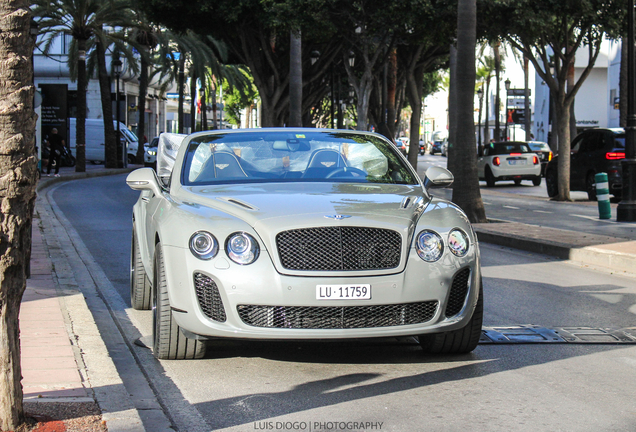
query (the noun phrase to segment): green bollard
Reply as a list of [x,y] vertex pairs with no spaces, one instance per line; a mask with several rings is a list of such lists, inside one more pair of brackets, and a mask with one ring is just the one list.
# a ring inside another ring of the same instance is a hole
[[606,173],[595,173],[596,192],[597,202],[598,202],[599,216],[600,219],[611,219],[611,210],[609,196],[609,189],[608,178]]

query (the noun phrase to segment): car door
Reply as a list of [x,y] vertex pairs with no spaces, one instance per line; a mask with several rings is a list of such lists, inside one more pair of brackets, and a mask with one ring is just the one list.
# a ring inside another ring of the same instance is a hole
[[571,190],[580,191],[585,190],[585,178],[588,161],[588,155],[590,146],[596,138],[596,134],[592,131],[586,131],[579,135],[572,144],[571,150],[570,173]]

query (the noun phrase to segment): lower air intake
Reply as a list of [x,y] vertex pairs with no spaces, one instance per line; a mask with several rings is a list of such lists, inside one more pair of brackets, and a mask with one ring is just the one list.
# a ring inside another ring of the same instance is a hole
[[418,324],[430,321],[435,315],[438,303],[436,300],[427,302],[387,305],[328,307],[278,306],[241,305],[236,307],[240,317],[245,324],[256,327],[302,329],[345,329],[385,327]]
[[215,321],[222,322],[226,322],[226,315],[221,297],[216,283],[209,277],[200,273],[194,273],[194,282],[197,298],[200,306],[204,314],[209,318]]

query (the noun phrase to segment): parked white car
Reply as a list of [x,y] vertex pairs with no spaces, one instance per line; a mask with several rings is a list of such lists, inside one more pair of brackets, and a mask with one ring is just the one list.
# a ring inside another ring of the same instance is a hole
[[531,180],[534,186],[539,186],[541,183],[541,166],[539,158],[530,148],[526,142],[498,142],[487,144],[484,148],[483,155],[478,157],[477,163],[479,179],[486,181],[488,187],[493,187],[497,181],[512,180],[518,185],[524,180]]
[[425,353],[461,354],[474,350],[481,336],[483,297],[478,241],[466,215],[455,204],[429,194],[429,188],[450,186],[454,176],[444,168],[430,167],[422,181],[392,143],[379,135],[367,132],[279,128],[200,132],[184,137],[163,133],[159,140],[157,171],[145,167],[128,174],[127,185],[142,192],[132,211],[131,302],[134,309],[153,309],[153,353],[159,359],[190,359],[203,357],[207,338],[278,339],[332,339],[417,336]]

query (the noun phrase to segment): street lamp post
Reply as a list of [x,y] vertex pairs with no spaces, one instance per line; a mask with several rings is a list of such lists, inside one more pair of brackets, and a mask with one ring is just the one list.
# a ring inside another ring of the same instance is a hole
[[117,154],[118,166],[125,167],[126,164],[123,155],[120,131],[120,103],[119,99],[120,85],[120,77],[122,70],[123,65],[121,60],[117,57],[111,61],[111,66],[116,78],[116,134]]
[[508,120],[509,116],[508,109],[508,93],[510,89],[511,83],[510,79],[506,79],[505,83],[504,81],[506,91],[505,108],[505,114],[506,118],[505,123],[505,141],[508,141]]
[[628,15],[628,28],[627,47],[623,46],[622,49],[627,49],[627,58],[628,62],[627,73],[628,81],[627,97],[626,140],[625,138],[626,157],[622,162],[622,170],[623,186],[622,201],[618,204],[617,213],[617,221],[628,222],[636,221],[636,100],[635,85],[634,81],[636,78],[634,45],[635,41],[634,34],[634,0],[629,0]]

